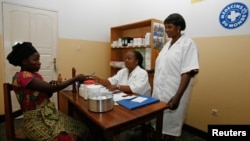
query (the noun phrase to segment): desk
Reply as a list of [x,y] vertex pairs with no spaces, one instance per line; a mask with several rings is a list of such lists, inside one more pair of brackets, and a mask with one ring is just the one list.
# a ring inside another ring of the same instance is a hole
[[[78,112],[82,113],[85,117],[91,121],[100,128],[103,133],[105,140],[110,141],[108,140],[113,140],[113,136],[114,136],[120,133],[120,132],[136,126],[136,125],[140,125],[143,124],[148,121],[154,119],[156,119],[156,136],[155,141],[159,141],[161,137],[162,126],[163,116],[163,111],[168,108],[167,104],[164,102],[159,102],[133,110],[130,110],[123,107],[119,105],[114,105],[114,106],[113,110],[106,112],[102,113],[98,113],[92,112],[88,110],[88,105],[87,100],[85,100],[80,96],[76,93],[72,93],[72,91],[60,91],[59,94],[59,109],[60,111],[60,103],[64,106],[67,104],[67,111],[70,116],[74,116],[73,115],[74,112]],[[60,101],[60,100],[64,99],[67,103],[62,103]]]

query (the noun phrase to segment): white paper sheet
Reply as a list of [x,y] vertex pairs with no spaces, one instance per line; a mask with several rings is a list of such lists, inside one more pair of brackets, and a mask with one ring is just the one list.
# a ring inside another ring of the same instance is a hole
[[117,101],[125,99],[130,99],[136,97],[135,95],[127,96],[127,94],[122,92],[117,93],[113,94],[113,101]]
[[140,97],[140,96],[136,98],[135,98],[132,100],[131,101],[135,102],[139,102],[140,103],[148,99],[149,98],[144,97]]

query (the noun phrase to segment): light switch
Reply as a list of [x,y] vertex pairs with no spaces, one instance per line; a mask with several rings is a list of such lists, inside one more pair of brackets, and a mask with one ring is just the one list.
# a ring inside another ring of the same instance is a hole
[[79,51],[81,47],[79,46],[81,45],[77,45],[76,47],[76,51],[77,49]]

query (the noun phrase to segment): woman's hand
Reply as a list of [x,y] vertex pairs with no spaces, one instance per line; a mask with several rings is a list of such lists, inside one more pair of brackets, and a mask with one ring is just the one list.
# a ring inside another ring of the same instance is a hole
[[77,75],[76,75],[75,79],[76,77],[76,81],[83,82],[86,78],[83,74],[79,74]]
[[110,85],[106,87],[111,91],[113,91],[117,89],[117,86],[115,85]]
[[59,84],[59,82],[55,80],[53,80],[49,82],[50,85],[55,86]]
[[177,96],[173,96],[168,103],[169,105],[169,109],[174,110],[176,110],[178,108],[180,100]]
[[92,76],[92,78],[95,82],[97,84],[101,84],[101,79],[100,78],[96,76]]

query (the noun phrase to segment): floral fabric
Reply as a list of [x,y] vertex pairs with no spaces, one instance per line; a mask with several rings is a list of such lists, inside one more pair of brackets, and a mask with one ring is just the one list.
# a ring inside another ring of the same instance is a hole
[[56,109],[54,103],[50,102],[49,98],[49,94],[37,91],[27,89],[27,85],[31,82],[33,78],[37,78],[43,80],[42,76],[37,73],[31,73],[26,71],[22,71],[16,73],[13,78],[13,83],[12,81],[14,91],[24,113],[23,128],[25,136],[30,140],[39,141],[51,141],[61,133],[63,132],[77,136],[84,140],[89,136],[89,128],[85,124],[70,117],[64,114]]
[[52,141],[56,137],[62,132],[66,132],[69,134],[73,134],[79,137],[81,137],[81,139],[86,140],[87,137],[89,133],[89,129],[82,123],[64,114],[57,110],[52,102],[49,102],[35,110],[32,110],[24,112],[24,123],[23,127],[26,138],[27,136],[30,140],[39,141]]
[[26,88],[26,87],[34,77],[43,80],[42,76],[40,74],[36,73],[32,73],[25,71],[20,71],[22,72],[18,72],[14,75],[12,85],[13,83],[13,88],[16,94],[17,99],[21,106],[21,109],[24,111],[36,109],[36,106],[39,106],[44,100],[48,99],[48,94],[37,91],[31,90]]

